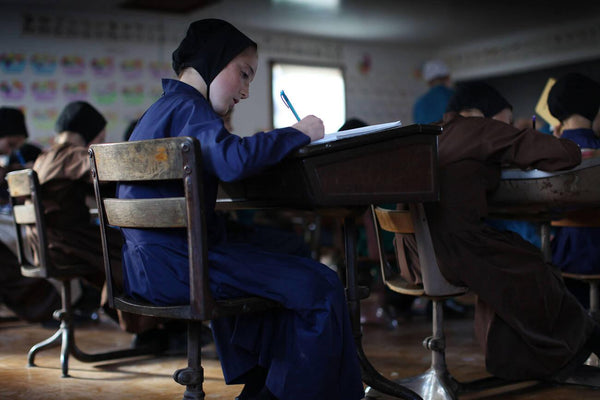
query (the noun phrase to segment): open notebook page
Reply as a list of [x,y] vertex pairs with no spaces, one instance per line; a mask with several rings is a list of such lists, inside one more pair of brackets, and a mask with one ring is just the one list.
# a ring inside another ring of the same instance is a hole
[[374,133],[394,128],[401,126],[401,121],[395,121],[393,122],[385,123],[357,128],[343,131],[339,131],[325,134],[323,138],[313,142],[308,145],[316,145],[332,141],[339,139],[357,136],[361,135]]

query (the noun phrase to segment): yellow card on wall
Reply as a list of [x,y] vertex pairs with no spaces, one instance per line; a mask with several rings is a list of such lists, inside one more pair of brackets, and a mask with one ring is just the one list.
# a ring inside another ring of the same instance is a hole
[[553,127],[560,125],[560,121],[553,116],[552,115],[549,110],[547,102],[549,93],[556,80],[555,78],[549,78],[539,99],[535,109],[536,113],[544,119],[548,123]]

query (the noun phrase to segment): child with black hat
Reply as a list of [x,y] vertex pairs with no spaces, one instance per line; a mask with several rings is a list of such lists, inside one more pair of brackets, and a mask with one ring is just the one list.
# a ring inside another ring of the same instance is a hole
[[555,136],[567,138],[579,144],[582,149],[595,149],[600,148],[599,132],[594,132],[592,128],[595,121],[600,120],[600,84],[588,77],[579,73],[569,73],[559,78],[550,90],[547,101],[550,113],[562,123],[554,129]]
[[25,123],[25,118],[23,113],[20,109],[9,107],[0,107],[0,155],[9,155],[14,150],[19,148],[25,141],[28,135],[27,129]]
[[[550,91],[547,100],[550,113],[560,121],[561,125],[555,128],[554,134],[562,138],[571,140],[578,144],[582,151],[600,149],[600,139],[597,134],[592,128],[594,121],[600,121],[600,84],[586,76],[578,73],[569,73],[559,78]],[[552,262],[563,271],[574,273],[591,274],[600,274],[600,228],[590,227],[560,227],[555,229],[552,242]],[[581,288],[575,282],[569,281],[568,286],[583,304],[589,304],[589,291],[584,283]]]
[[[497,90],[483,82],[470,82],[458,85],[443,120],[443,131],[439,138],[439,158],[440,202],[426,203],[425,208],[438,264],[444,277],[453,284],[468,287],[477,297],[475,316],[475,333],[485,353],[487,371],[496,376],[510,380],[544,379],[562,381],[584,362],[591,352],[600,353],[600,331],[597,324],[566,288],[558,269],[543,260],[540,250],[514,232],[496,230],[484,222],[488,214],[488,195],[496,189],[500,179],[502,167],[534,168],[550,171],[572,168],[581,162],[580,148],[572,141],[558,138],[530,129],[519,129],[511,125],[512,107]],[[418,259],[410,250],[416,248],[414,236],[398,235],[396,241],[399,258],[408,257],[404,267],[411,272],[419,268]],[[412,278],[409,272],[404,278]]]
[[[100,143],[104,141],[106,120],[102,114],[88,102],[76,101],[67,104],[60,114],[55,125],[56,137],[53,145],[38,156],[33,166],[42,187],[42,202],[44,206],[48,240],[50,261],[63,264],[89,264],[95,272],[84,277],[87,283],[99,294],[104,284],[105,276],[99,227],[91,220],[88,198],[93,195],[88,146],[93,143]],[[121,326],[129,332],[140,333],[156,328],[158,323],[155,318],[119,313]],[[123,241],[118,231],[107,231],[110,246],[120,250]],[[115,273],[120,274],[120,258],[114,257]],[[35,240],[36,235],[33,230],[27,233]],[[112,310],[107,310],[109,315],[113,314]],[[120,251],[110,252],[117,255]],[[95,308],[90,304],[91,312]]]
[[[315,116],[307,116],[293,126],[243,137],[232,134],[225,128],[223,118],[240,101],[249,98],[249,87],[257,72],[257,44],[229,23],[214,18],[191,23],[184,39],[173,54],[173,66],[179,80],[163,79],[164,94],[141,117],[129,140],[137,140],[176,136],[194,136],[201,142],[207,212],[211,292],[218,298],[255,295],[275,300],[283,305],[283,309],[263,314],[212,320],[213,332],[225,379],[228,384],[245,383],[239,400],[277,399],[284,400],[327,399],[334,400],[358,400],[364,396],[357,353],[353,340],[343,287],[336,273],[326,266],[308,258],[265,250],[258,245],[229,242],[222,222],[214,209],[219,181],[235,181],[254,174],[278,162],[293,151],[323,136],[323,122]],[[159,304],[184,304],[189,302],[189,280],[186,232],[123,229],[125,240],[123,251],[124,272],[128,294]],[[168,197],[181,194],[181,189],[165,185],[158,187],[144,187],[137,185],[120,185],[118,193],[120,198]]]
[[[0,107],[0,155],[6,156],[10,156],[12,152],[23,145],[28,136],[28,132],[25,123],[25,117],[23,113],[20,109],[2,106],[4,107]],[[4,182],[6,172],[9,172],[8,165],[0,165],[0,182],[3,186],[2,190],[6,190]],[[0,203],[6,202],[8,198],[7,193],[2,193],[2,200]]]

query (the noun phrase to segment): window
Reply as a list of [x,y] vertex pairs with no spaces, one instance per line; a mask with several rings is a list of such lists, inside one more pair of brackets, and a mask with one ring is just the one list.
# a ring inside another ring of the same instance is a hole
[[273,122],[274,129],[292,125],[297,122],[291,110],[286,107],[280,96],[281,90],[285,90],[287,96],[294,107],[300,118],[312,114],[322,119],[324,123],[326,133],[336,131],[344,124],[346,117],[345,84],[342,68],[338,67],[307,65],[277,62],[271,62],[271,86]]

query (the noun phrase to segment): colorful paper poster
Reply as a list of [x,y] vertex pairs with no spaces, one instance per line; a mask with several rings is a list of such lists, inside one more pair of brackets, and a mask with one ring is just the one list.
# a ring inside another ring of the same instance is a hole
[[102,82],[95,85],[93,89],[92,96],[95,102],[101,105],[111,105],[115,103],[117,99],[118,95],[117,84],[113,81],[105,83]]
[[63,94],[67,101],[87,100],[88,96],[88,83],[85,81],[80,81],[78,82],[68,82],[63,85]]
[[19,73],[23,72],[26,66],[26,58],[24,54],[18,53],[9,52],[0,54],[0,67],[3,72],[10,73]]
[[2,80],[0,83],[0,96],[3,100],[8,101],[19,101],[23,99],[25,95],[25,85],[22,81],[18,80]]
[[118,112],[114,110],[102,110],[101,112],[107,121],[107,127],[112,129],[119,121],[119,112]]
[[35,81],[31,83],[31,93],[34,99],[37,101],[47,102],[56,100],[58,91],[58,85],[56,80],[42,80],[40,81]]
[[113,57],[106,56],[104,57],[96,57],[91,60],[90,65],[93,72],[95,76],[100,77],[104,77],[104,78],[112,76],[115,70],[115,63]]
[[156,61],[152,61],[148,63],[148,67],[150,72],[153,77],[158,79],[163,78],[170,78],[174,77],[174,72],[172,69],[171,63],[167,62]]
[[76,55],[66,55],[61,58],[60,63],[61,68],[65,74],[70,75],[74,75],[78,76],[83,74],[85,70],[85,63],[83,57]]
[[124,103],[130,105],[139,105],[143,104],[144,100],[144,90],[142,84],[135,85],[130,85],[121,87],[121,92],[123,99]]
[[124,60],[120,63],[120,68],[122,75],[129,80],[141,78],[143,71],[143,61],[140,59],[130,59]]
[[56,69],[57,65],[57,60],[54,55],[39,53],[34,53],[30,58],[30,64],[33,70],[36,74],[49,75],[54,73]]
[[[32,123],[33,127],[44,133],[44,137],[52,137],[54,134],[54,126],[55,122],[58,117],[59,111],[54,107],[49,107],[45,108],[34,108],[28,116]],[[44,139],[40,139],[39,137],[35,137],[37,141],[44,142]]]

